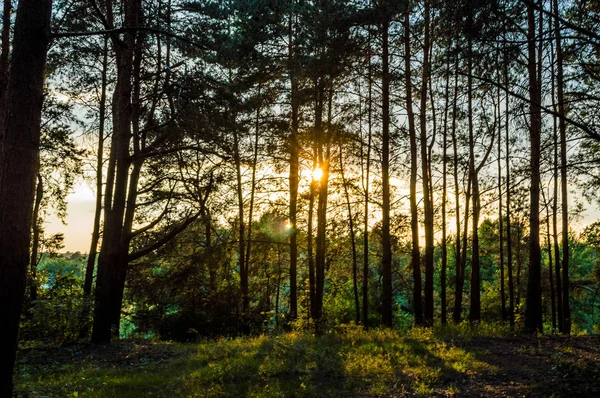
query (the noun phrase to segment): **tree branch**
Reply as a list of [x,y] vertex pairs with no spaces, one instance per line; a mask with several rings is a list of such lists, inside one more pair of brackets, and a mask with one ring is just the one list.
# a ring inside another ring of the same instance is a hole
[[178,226],[173,229],[168,233],[153,243],[135,252],[129,254],[128,258],[128,262],[134,261],[160,248],[173,239],[180,233],[182,232],[192,223],[200,216],[200,211],[193,216],[188,218]]

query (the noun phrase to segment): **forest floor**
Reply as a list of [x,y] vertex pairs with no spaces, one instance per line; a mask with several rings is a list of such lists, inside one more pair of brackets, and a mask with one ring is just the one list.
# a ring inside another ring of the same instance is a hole
[[195,343],[178,343],[126,340],[103,346],[80,343],[64,347],[42,346],[20,349],[15,378],[17,396],[24,397],[311,397],[392,397],[417,396],[500,397],[600,397],[600,336],[584,336],[564,337],[554,336],[530,337],[440,336],[433,332],[416,329],[405,334],[391,331],[363,331],[357,328],[349,328],[317,337],[306,333],[289,333],[280,335],[206,341]]

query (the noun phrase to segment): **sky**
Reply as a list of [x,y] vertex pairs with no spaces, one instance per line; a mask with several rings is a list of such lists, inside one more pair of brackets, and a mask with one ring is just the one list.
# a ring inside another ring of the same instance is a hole
[[62,251],[78,252],[86,253],[89,252],[95,207],[95,194],[84,181],[77,183],[73,192],[67,197],[68,205],[68,213],[65,226],[53,213],[47,217],[45,225],[45,235],[49,236],[55,233],[63,232],[65,236],[65,247]]
[[[79,181],[75,186],[73,192],[67,197],[68,205],[68,213],[65,226],[53,213],[48,217],[45,223],[45,233],[47,237],[58,232],[63,232],[65,237],[64,246],[63,251],[87,253],[89,251],[95,206],[95,195],[87,183],[83,181]],[[581,220],[572,223],[572,228],[579,232],[585,226],[600,219],[600,211],[589,205]],[[402,185],[399,181],[395,181],[398,185]],[[449,220],[451,225],[453,221]]]

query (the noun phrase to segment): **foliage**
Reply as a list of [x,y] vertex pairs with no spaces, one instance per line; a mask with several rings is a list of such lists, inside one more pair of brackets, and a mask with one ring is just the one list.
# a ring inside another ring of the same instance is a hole
[[77,340],[80,326],[80,314],[83,302],[82,281],[82,272],[85,266],[85,257],[78,254],[64,255],[52,255],[44,254],[37,271],[38,297],[34,302],[29,301],[25,303],[26,312],[22,321],[21,338],[27,344],[46,342],[52,342],[58,344],[65,344]]

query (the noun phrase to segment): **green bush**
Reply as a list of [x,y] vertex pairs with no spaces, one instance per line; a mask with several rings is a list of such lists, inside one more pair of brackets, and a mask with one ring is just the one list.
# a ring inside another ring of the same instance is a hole
[[21,334],[21,340],[53,342],[57,344],[66,344],[77,339],[82,325],[81,314],[83,298],[81,271],[79,264],[66,258],[54,258],[40,264],[37,274],[38,298],[34,301],[27,301],[22,323]]

